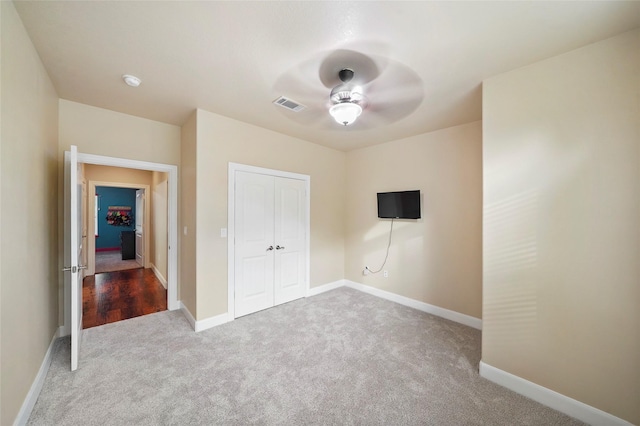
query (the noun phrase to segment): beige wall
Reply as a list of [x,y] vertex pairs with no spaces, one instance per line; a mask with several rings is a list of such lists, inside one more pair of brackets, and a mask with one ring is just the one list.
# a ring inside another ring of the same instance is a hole
[[104,166],[89,164],[85,164],[85,178],[87,181],[93,181],[117,183],[128,183],[152,186],[152,176],[153,172],[145,170],[141,170],[109,166]]
[[[61,99],[59,105],[58,181],[59,194],[63,194],[64,151],[69,150],[71,145],[76,145],[80,153],[175,165],[180,165],[180,127]],[[62,273],[59,273],[59,306],[64,306],[64,286]],[[60,265],[62,265],[62,255],[64,251],[64,239],[60,237],[59,241]],[[58,204],[58,212],[62,216],[64,198],[60,196]],[[60,308],[60,324],[64,322],[64,310]],[[59,235],[64,235],[62,220],[58,229]],[[150,176],[147,182],[151,183]]]
[[345,157],[344,153],[204,111],[197,110],[197,182],[196,186],[197,204],[197,319],[203,319],[227,312],[227,238],[220,238],[220,229],[227,227],[227,192],[228,163],[232,162],[311,175],[311,190],[310,283],[311,287],[329,283],[344,278],[344,213]]
[[484,287],[483,362],[610,413],[635,424],[640,424],[640,225],[640,29],[489,79],[484,84]]
[[179,221],[178,232],[180,244],[179,261],[179,299],[197,319],[198,315],[196,303],[196,238],[197,234],[196,223],[196,155],[197,134],[196,123],[197,114],[195,110],[181,129],[181,154],[179,204]]
[[13,423],[40,367],[58,325],[57,216],[57,148],[58,96],[15,10],[13,2],[0,2],[2,67],[1,78],[1,130],[0,167],[1,195],[0,250],[2,254],[0,262],[0,390],[0,424],[9,425]]
[[[353,151],[347,153],[346,252],[346,278],[350,280],[478,318],[481,317],[482,238],[481,234],[482,208],[482,130],[481,121]],[[422,218],[418,220],[395,220],[388,260],[384,268],[389,271],[389,278],[384,278],[382,273],[363,276],[362,271],[365,266],[375,270],[382,267],[389,239],[390,221],[377,218],[377,192],[411,190],[420,189],[422,198]]]
[[168,174],[161,172],[153,172],[152,177],[151,194],[150,194],[152,207],[151,230],[152,241],[149,253],[151,257],[153,265],[166,281],[167,277],[168,234]]
[[179,165],[180,159],[180,127],[164,123],[112,111],[87,105],[60,99],[59,103],[60,113],[60,136],[59,147],[61,152],[69,149],[70,145],[78,145],[78,152],[166,164]]

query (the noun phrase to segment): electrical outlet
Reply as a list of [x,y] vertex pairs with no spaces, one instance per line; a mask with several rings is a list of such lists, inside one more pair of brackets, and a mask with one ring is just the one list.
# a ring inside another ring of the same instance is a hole
[[365,276],[369,274],[370,271],[369,271],[368,267],[365,266],[365,267],[362,273],[364,274],[362,275],[366,275]]
[[388,278],[389,274],[387,270],[384,270],[383,273],[384,278]]

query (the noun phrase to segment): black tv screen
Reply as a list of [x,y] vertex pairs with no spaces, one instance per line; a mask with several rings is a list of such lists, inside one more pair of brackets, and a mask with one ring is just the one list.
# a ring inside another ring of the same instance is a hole
[[378,210],[378,218],[384,218],[413,219],[417,219],[421,218],[420,198],[420,190],[412,190],[410,191],[388,192],[377,194]]

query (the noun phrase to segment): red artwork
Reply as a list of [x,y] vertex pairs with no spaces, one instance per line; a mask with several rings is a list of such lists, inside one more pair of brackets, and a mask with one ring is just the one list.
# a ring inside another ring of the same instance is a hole
[[114,226],[132,226],[131,207],[127,206],[108,206],[108,212],[106,218],[108,224]]

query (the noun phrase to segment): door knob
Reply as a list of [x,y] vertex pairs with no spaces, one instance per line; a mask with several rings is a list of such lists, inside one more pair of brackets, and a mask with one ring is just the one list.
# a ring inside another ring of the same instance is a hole
[[281,250],[286,249],[284,248],[286,247],[277,245],[276,248],[276,250]]
[[272,246],[270,246],[265,250],[270,251],[274,249],[274,247]]

